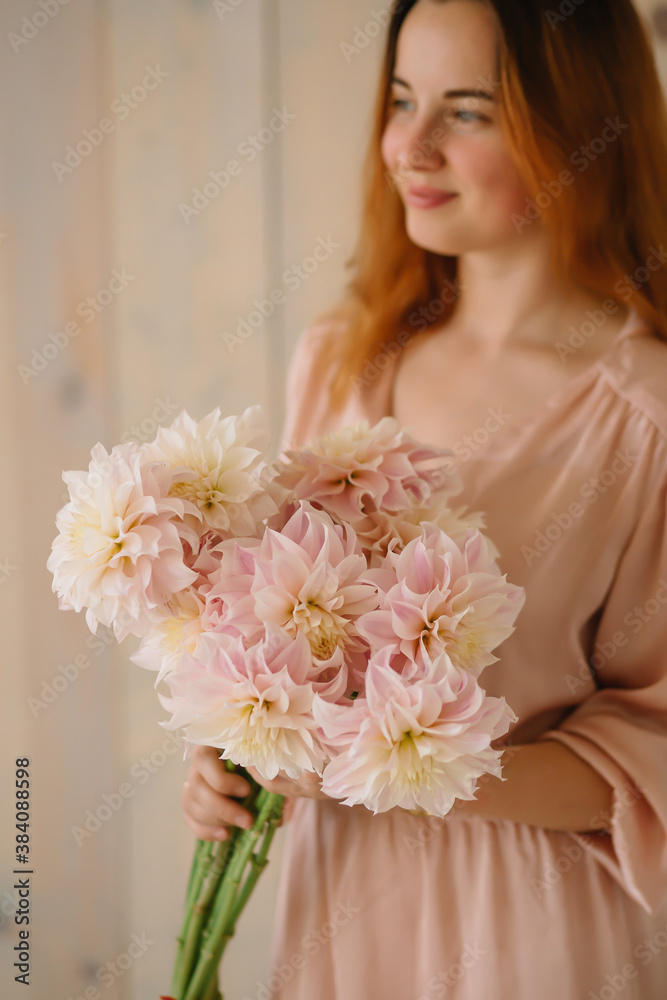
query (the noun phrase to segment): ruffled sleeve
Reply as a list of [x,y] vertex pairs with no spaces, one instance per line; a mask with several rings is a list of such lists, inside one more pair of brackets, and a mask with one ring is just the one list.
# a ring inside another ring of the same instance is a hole
[[603,865],[632,898],[651,914],[667,902],[667,471],[661,471],[643,499],[642,512],[620,560],[600,617],[594,644],[598,690],[578,705],[558,727],[542,733],[539,739],[554,739],[564,744],[598,771],[614,788],[610,833],[601,835],[571,834]]

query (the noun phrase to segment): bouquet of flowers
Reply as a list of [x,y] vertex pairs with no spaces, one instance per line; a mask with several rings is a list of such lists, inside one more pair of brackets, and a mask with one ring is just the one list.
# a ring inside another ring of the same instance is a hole
[[[260,406],[252,406],[239,417],[222,418],[218,408],[197,423],[184,411],[150,443],[93,448],[88,472],[63,472],[71,500],[57,513],[57,534],[47,564],[62,609],[84,610],[89,628],[110,627],[119,641],[132,634],[141,639],[132,661],[154,671],[170,692],[158,696],[172,717],[162,725],[183,731],[187,758],[193,743],[217,747],[230,770],[253,766],[264,778],[317,772],[324,792],[346,805],[360,804],[376,813],[397,807],[444,817],[458,798],[471,799],[484,772],[501,777],[500,751],[491,746],[517,718],[503,698],[488,697],[478,681],[481,671],[498,659],[492,652],[512,631],[526,594],[500,574],[497,550],[483,532],[483,515],[448,505],[462,484],[451,464],[452,451],[416,443],[390,416],[371,427],[365,420],[314,440],[267,463],[268,428]],[[256,818],[252,830],[237,829],[222,843],[197,840],[171,989],[174,1000],[221,1000],[216,972],[227,941],[264,865],[284,801],[244,773],[252,789],[244,804]]]

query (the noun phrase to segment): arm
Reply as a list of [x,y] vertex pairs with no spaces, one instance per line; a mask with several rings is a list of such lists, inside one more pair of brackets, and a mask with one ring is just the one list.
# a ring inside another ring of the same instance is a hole
[[502,760],[503,779],[487,774],[479,780],[475,799],[471,801],[458,800],[454,808],[454,812],[512,821],[555,830],[579,832],[610,829],[613,799],[613,787],[592,767],[567,747],[553,740],[509,747]]
[[[475,800],[457,800],[452,812],[477,815],[489,818],[504,819],[557,830],[582,832],[610,828],[612,801],[612,786],[575,753],[557,742],[545,740],[541,743],[509,747],[503,758],[503,780],[488,774],[479,779]],[[254,778],[268,790],[295,798],[299,797],[330,798],[319,789],[319,780],[316,775],[305,775],[299,780],[290,779],[282,774],[271,781],[262,778],[254,768],[248,768]]]

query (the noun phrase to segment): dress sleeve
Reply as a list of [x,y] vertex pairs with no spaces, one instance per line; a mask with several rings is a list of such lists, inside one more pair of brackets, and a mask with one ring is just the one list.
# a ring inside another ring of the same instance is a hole
[[288,366],[286,382],[286,408],[280,444],[280,458],[287,448],[303,447],[317,432],[327,411],[327,394],[325,380],[318,378],[315,369],[316,356],[323,344],[323,338],[327,335],[328,327],[323,323],[314,325],[303,330],[296,344]]
[[629,895],[649,913],[655,913],[667,900],[667,472],[663,472],[646,496],[637,524],[620,560],[600,618],[595,639],[598,690],[581,702],[559,726],[540,735],[539,739],[555,739],[570,748],[603,776],[613,787],[613,803],[609,832],[601,835],[571,834],[591,851]]

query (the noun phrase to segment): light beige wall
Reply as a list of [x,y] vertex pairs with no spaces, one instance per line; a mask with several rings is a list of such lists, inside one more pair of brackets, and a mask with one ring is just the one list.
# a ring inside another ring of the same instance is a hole
[[[0,11],[2,94],[0,164],[1,449],[3,477],[0,558],[0,622],[3,645],[2,790],[9,803],[15,756],[32,756],[34,894],[32,932],[34,997],[40,1000],[83,996],[101,966],[125,952],[133,933],[154,942],[112,986],[97,985],[104,1000],[145,1000],[167,990],[193,838],[181,817],[180,796],[186,768],[177,752],[166,754],[152,677],[128,661],[133,642],[97,652],[81,615],[59,613],[45,565],[64,493],[61,470],[85,467],[91,446],[100,439],[108,448],[126,435],[144,441],[183,408],[200,417],[216,406],[231,414],[259,401],[269,414],[277,443],[283,418],[285,366],[301,329],[342,289],[357,227],[359,174],[382,47],[373,30],[386,4],[363,0],[230,0],[216,4],[201,0],[69,0],[25,43],[11,40],[42,7],[26,0],[5,0]],[[282,835],[225,963],[225,1000],[253,997],[266,973]],[[29,995],[7,977],[17,930],[12,918],[12,827],[4,823],[0,840],[0,951],[3,998]],[[179,209],[233,158],[242,171],[188,223]],[[115,126],[78,166],[58,177],[52,165],[106,116]],[[77,846],[72,830],[126,782],[133,792],[94,834]],[[287,297],[246,341],[230,346],[225,337],[277,288]],[[86,298],[105,289],[113,270],[128,274],[127,285],[90,323],[79,313]],[[238,146],[269,125],[276,107],[295,117],[248,163]],[[283,277],[309,255],[320,239],[336,244],[329,258],[294,289]],[[149,66],[165,75],[122,120],[113,103],[141,82]],[[48,343],[44,370],[21,375]],[[58,334],[74,321],[79,332],[66,343]],[[667,49],[660,54],[667,80]]]
[[[109,447],[127,435],[143,440],[184,407],[200,417],[216,406],[231,414],[259,401],[270,417],[277,445],[283,418],[285,366],[300,330],[338,294],[355,232],[355,185],[380,49],[377,37],[347,63],[340,48],[381,4],[348,0],[324,7],[287,0],[244,0],[226,5],[182,0],[70,0],[24,41],[14,39],[40,9],[38,1],[7,0],[0,10],[2,92],[0,174],[0,253],[2,340],[0,440],[4,474],[0,576],[4,690],[2,784],[8,802],[15,756],[32,756],[34,893],[31,943],[34,950],[33,995],[41,1000],[82,996],[96,982],[105,1000],[144,998],[167,991],[193,837],[181,818],[180,795],[185,772],[180,750],[166,755],[153,677],[127,661],[132,642],[96,653],[82,615],[59,612],[45,565],[64,493],[61,470],[84,467],[96,440]],[[226,1000],[252,993],[266,973],[281,838],[271,866],[241,926],[225,969]],[[18,930],[12,918],[11,827],[4,823],[0,845],[2,997],[28,995],[8,977]],[[282,289],[287,299],[248,339],[231,347],[225,339],[272,289]],[[133,933],[156,942],[110,987],[95,980],[96,970],[126,950]],[[180,210],[232,158],[243,168],[198,215],[186,222]],[[125,783],[133,792],[94,834],[77,845],[72,831]],[[296,290],[282,275],[310,254],[320,237],[340,245]],[[106,116],[115,125],[71,172],[52,167]],[[128,275],[126,287],[90,322],[77,312],[87,298],[105,288],[114,269]],[[238,145],[275,121],[275,108],[294,115],[250,163]],[[113,103],[140,84],[150,66],[164,76],[122,119]],[[78,322],[78,334],[54,346],[49,339],[69,323]],[[48,342],[46,363],[40,372],[22,374]],[[67,671],[77,655],[89,666]]]

